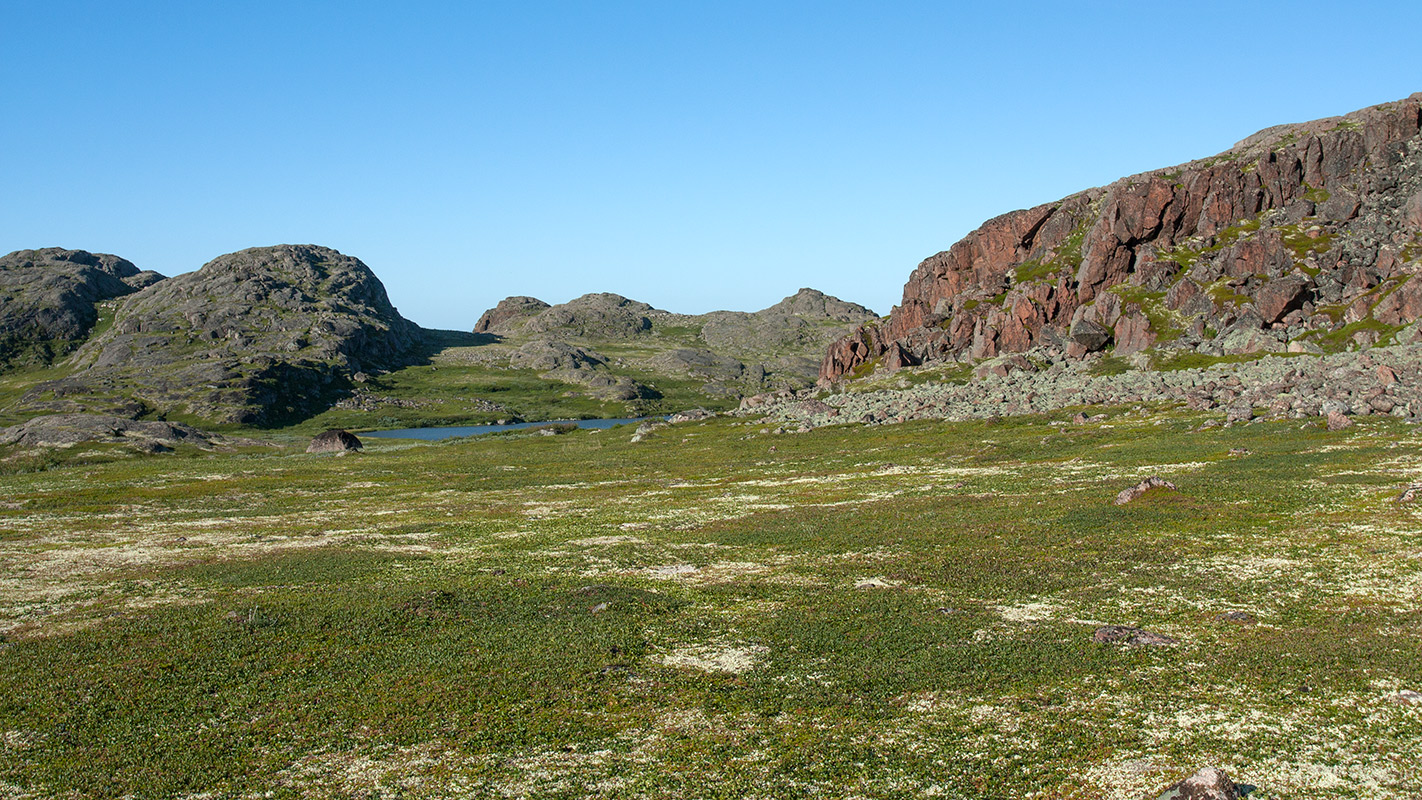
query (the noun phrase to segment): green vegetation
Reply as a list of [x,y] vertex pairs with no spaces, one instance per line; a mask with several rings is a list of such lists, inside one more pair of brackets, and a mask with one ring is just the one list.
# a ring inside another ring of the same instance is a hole
[[1249,295],[1236,291],[1237,284],[1233,278],[1224,277],[1204,287],[1206,292],[1217,305],[1233,305],[1237,307],[1249,302],[1253,299]]
[[1357,348],[1352,338],[1360,332],[1369,331],[1377,332],[1378,337],[1374,344],[1385,346],[1391,343],[1391,338],[1401,327],[1388,325],[1370,317],[1344,325],[1336,329],[1330,330],[1317,329],[1305,332],[1300,338],[1315,342],[1326,352],[1339,352]]
[[1184,331],[1184,323],[1181,315],[1167,306],[1165,302],[1166,291],[1150,291],[1142,287],[1127,283],[1121,283],[1106,289],[1121,298],[1123,302],[1137,304],[1150,323],[1151,328],[1160,341],[1168,341],[1179,337]]
[[1022,283],[1049,278],[1053,276],[1062,269],[1063,265],[1054,262],[1044,263],[1038,259],[1021,263],[1015,269],[1015,283]]
[[1131,362],[1127,358],[1115,356],[1108,356],[1098,360],[1091,365],[1090,374],[1097,376],[1107,376],[1124,374],[1132,369]]
[[1191,351],[1172,351],[1169,355],[1159,354],[1152,361],[1151,368],[1161,371],[1174,371],[1192,369],[1203,369],[1222,364],[1243,363],[1269,357],[1279,358],[1301,356],[1305,354],[1263,352],[1222,355],[1209,355]]
[[1245,235],[1258,230],[1261,224],[1259,217],[1240,221],[1219,231],[1214,237],[1214,243],[1208,246],[1203,246],[1197,242],[1187,242],[1179,244],[1175,248],[1161,251],[1158,255],[1160,261],[1171,261],[1177,264],[1185,271],[1194,265],[1201,255],[1218,252],[1231,246]]
[[[0,788],[14,796],[528,797],[804,797],[1012,797],[1144,796],[1204,764],[1223,764],[1265,798],[1399,797],[1417,793],[1416,774],[1389,768],[1422,744],[1422,716],[1387,699],[1422,675],[1417,629],[1419,513],[1391,502],[1415,464],[1412,429],[1391,420],[1369,420],[1340,435],[1294,421],[1193,433],[1201,418],[1155,410],[1142,415],[1113,412],[1108,425],[1052,426],[1067,414],[976,423],[927,422],[769,437],[728,419],[665,428],[632,445],[628,429],[428,444],[370,441],[366,452],[338,459],[281,453],[138,459],[8,476],[0,514],[0,556],[9,577],[0,604]],[[1091,635],[1101,623],[1136,624],[1181,640],[1164,648],[1096,644]],[[1118,490],[1156,472],[1179,486],[1121,508],[1110,502]],[[1220,619],[1236,609],[1254,616],[1255,625]]]
[[964,385],[972,378],[974,365],[951,363],[931,363],[918,366],[904,367],[892,373],[875,374],[870,372],[862,378],[845,384],[843,391],[850,393],[872,392],[888,389],[902,389],[927,384],[945,384]]

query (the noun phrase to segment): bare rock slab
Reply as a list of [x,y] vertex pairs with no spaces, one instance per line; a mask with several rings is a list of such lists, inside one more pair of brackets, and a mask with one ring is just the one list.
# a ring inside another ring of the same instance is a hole
[[1092,639],[1099,644],[1124,644],[1130,646],[1147,646],[1166,647],[1178,644],[1178,640],[1168,636],[1136,627],[1119,625],[1108,625],[1097,628]]

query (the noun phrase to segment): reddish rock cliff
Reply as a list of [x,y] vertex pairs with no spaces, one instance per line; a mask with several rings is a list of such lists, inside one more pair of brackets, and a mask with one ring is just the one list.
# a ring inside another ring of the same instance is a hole
[[[1057,347],[1076,357],[1108,347],[1118,357],[1160,346],[1215,353],[1284,348],[1297,339],[1365,344],[1367,337],[1416,320],[1422,288],[1410,280],[1422,255],[1422,95],[1330,119],[1266,129],[1216,157],[1138,175],[1052,203],[995,217],[951,247],[921,262],[905,285],[902,302],[885,323],[868,325],[832,345],[821,366],[821,381],[833,381],[871,364],[891,369],[933,361],[980,359],[1039,346]],[[1369,320],[1377,324],[1360,327],[1355,338],[1345,327]]]

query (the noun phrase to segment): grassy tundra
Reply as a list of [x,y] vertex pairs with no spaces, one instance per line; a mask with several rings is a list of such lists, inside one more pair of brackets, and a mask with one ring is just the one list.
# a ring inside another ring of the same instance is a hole
[[[802,435],[764,435],[759,424],[721,419],[666,428],[633,445],[629,430],[493,437],[433,444],[370,441],[365,453],[338,458],[270,451],[85,461],[0,477],[0,797],[153,797],[1140,798],[1207,764],[1259,787],[1252,798],[1394,798],[1422,793],[1422,711],[1396,695],[1422,685],[1422,515],[1393,498],[1422,473],[1416,429],[1376,417],[1338,434],[1298,420],[1195,432],[1202,419],[1159,410],[1117,411],[1104,424],[1062,425],[1069,413],[996,422],[824,428]],[[1103,624],[1132,624],[1178,639],[1177,646],[1136,647],[1092,641]],[[1118,508],[1115,492],[1153,473],[1178,485]]]

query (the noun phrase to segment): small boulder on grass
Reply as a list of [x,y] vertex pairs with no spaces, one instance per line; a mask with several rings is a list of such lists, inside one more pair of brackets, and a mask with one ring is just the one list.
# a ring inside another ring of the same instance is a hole
[[305,452],[310,453],[341,453],[359,451],[363,446],[359,439],[354,435],[344,430],[329,430],[313,438]]
[[1409,706],[1417,706],[1422,705],[1422,693],[1408,689],[1404,689],[1388,696],[1388,701],[1396,705]]
[[1354,422],[1342,412],[1334,410],[1328,413],[1327,418],[1327,429],[1330,431],[1336,431],[1343,430],[1352,426]]
[[1157,800],[1240,800],[1241,795],[1237,786],[1222,769],[1206,767],[1187,778],[1171,786],[1158,796]]
[[1152,489],[1163,488],[1176,491],[1177,487],[1172,483],[1154,475],[1143,480],[1139,483],[1120,492],[1114,501],[1116,505],[1124,505],[1138,499]]
[[1129,646],[1145,646],[1166,647],[1178,644],[1178,640],[1171,637],[1132,626],[1114,625],[1106,625],[1097,629],[1092,637],[1095,642],[1103,644],[1125,644]]

